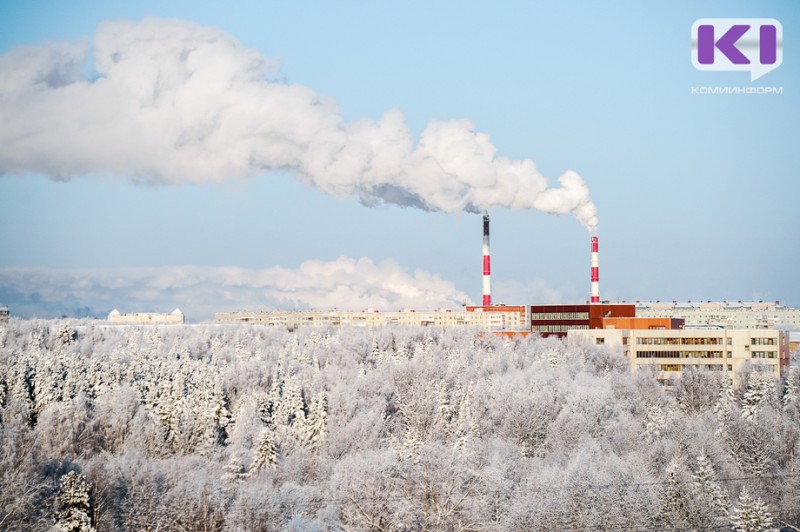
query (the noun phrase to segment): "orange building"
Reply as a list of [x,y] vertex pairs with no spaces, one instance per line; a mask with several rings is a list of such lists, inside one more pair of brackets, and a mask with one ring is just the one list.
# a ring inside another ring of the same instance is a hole
[[669,318],[655,318],[633,317],[610,317],[602,319],[602,329],[622,329],[645,330],[667,330],[684,329],[685,319]]

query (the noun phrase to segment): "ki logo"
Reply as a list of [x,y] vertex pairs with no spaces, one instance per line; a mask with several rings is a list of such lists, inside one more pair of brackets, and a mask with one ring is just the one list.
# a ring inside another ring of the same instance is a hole
[[770,18],[744,19],[727,19],[705,18],[696,20],[692,27],[692,64],[697,70],[712,71],[749,71],[751,82],[779,67],[783,58],[783,28],[779,21]]

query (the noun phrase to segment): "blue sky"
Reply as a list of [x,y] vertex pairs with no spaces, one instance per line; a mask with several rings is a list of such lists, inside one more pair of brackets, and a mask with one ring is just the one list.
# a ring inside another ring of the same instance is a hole
[[[470,119],[476,131],[489,135],[498,156],[535,161],[538,170],[553,181],[567,170],[578,172],[588,187],[599,217],[601,297],[614,300],[776,300],[800,306],[798,227],[800,109],[797,31],[800,13],[793,2],[664,2],[657,4],[630,1],[607,3],[558,2],[432,3],[344,2],[161,3],[37,2],[0,4],[0,53],[47,42],[91,42],[101,21],[169,17],[216,28],[281,65],[276,80],[306,87],[337,102],[345,122],[378,118],[391,109],[400,110],[415,141],[432,120]],[[374,285],[358,291],[359,270],[340,280],[360,295],[359,306],[375,296],[375,306],[415,304],[420,298],[384,297],[380,275],[403,273],[403,282],[416,283],[422,273],[434,278],[429,287],[444,305],[457,299],[481,300],[481,222],[476,214],[433,212],[393,205],[366,207],[355,198],[339,199],[296,180],[291,170],[234,177],[211,183],[150,185],[118,175],[75,175],[62,182],[23,168],[0,175],[0,301],[27,315],[94,313],[185,308],[192,319],[208,319],[213,310],[330,305],[337,288],[321,277],[319,290],[332,296],[321,300],[281,295],[279,285],[253,281],[259,274],[280,271],[309,278],[301,265],[312,260],[323,269],[341,258],[366,258],[376,265]],[[589,291],[589,234],[573,216],[491,207],[494,298],[510,304],[584,301]],[[753,83],[743,72],[702,72],[692,68],[690,29],[697,18],[776,17],[784,29],[784,64]],[[781,95],[691,94],[692,86],[783,87]],[[182,292],[153,281],[178,267],[192,267],[198,281]],[[240,268],[236,289],[201,290],[202,282],[224,284],[219,268]],[[114,291],[95,277],[120,278]]]

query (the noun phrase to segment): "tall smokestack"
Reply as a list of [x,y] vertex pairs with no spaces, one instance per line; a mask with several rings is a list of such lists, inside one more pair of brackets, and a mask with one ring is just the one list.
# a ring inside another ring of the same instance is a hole
[[591,263],[591,296],[590,303],[600,303],[599,290],[599,277],[598,254],[598,237],[591,237],[592,250]]
[[489,218],[488,213],[483,215],[483,306],[491,306],[491,292],[490,269],[489,233]]

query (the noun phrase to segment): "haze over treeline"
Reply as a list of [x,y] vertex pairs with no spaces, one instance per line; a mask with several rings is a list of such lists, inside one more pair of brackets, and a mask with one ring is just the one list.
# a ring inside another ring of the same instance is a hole
[[742,375],[736,387],[721,373],[690,371],[668,393],[646,372],[631,373],[623,356],[594,345],[568,345],[556,339],[502,340],[470,329],[384,328],[287,329],[252,326],[109,327],[86,322],[12,320],[0,327],[0,530],[122,530],[608,530],[739,529],[749,524],[800,523],[799,377],[794,370],[780,383],[755,370]]

